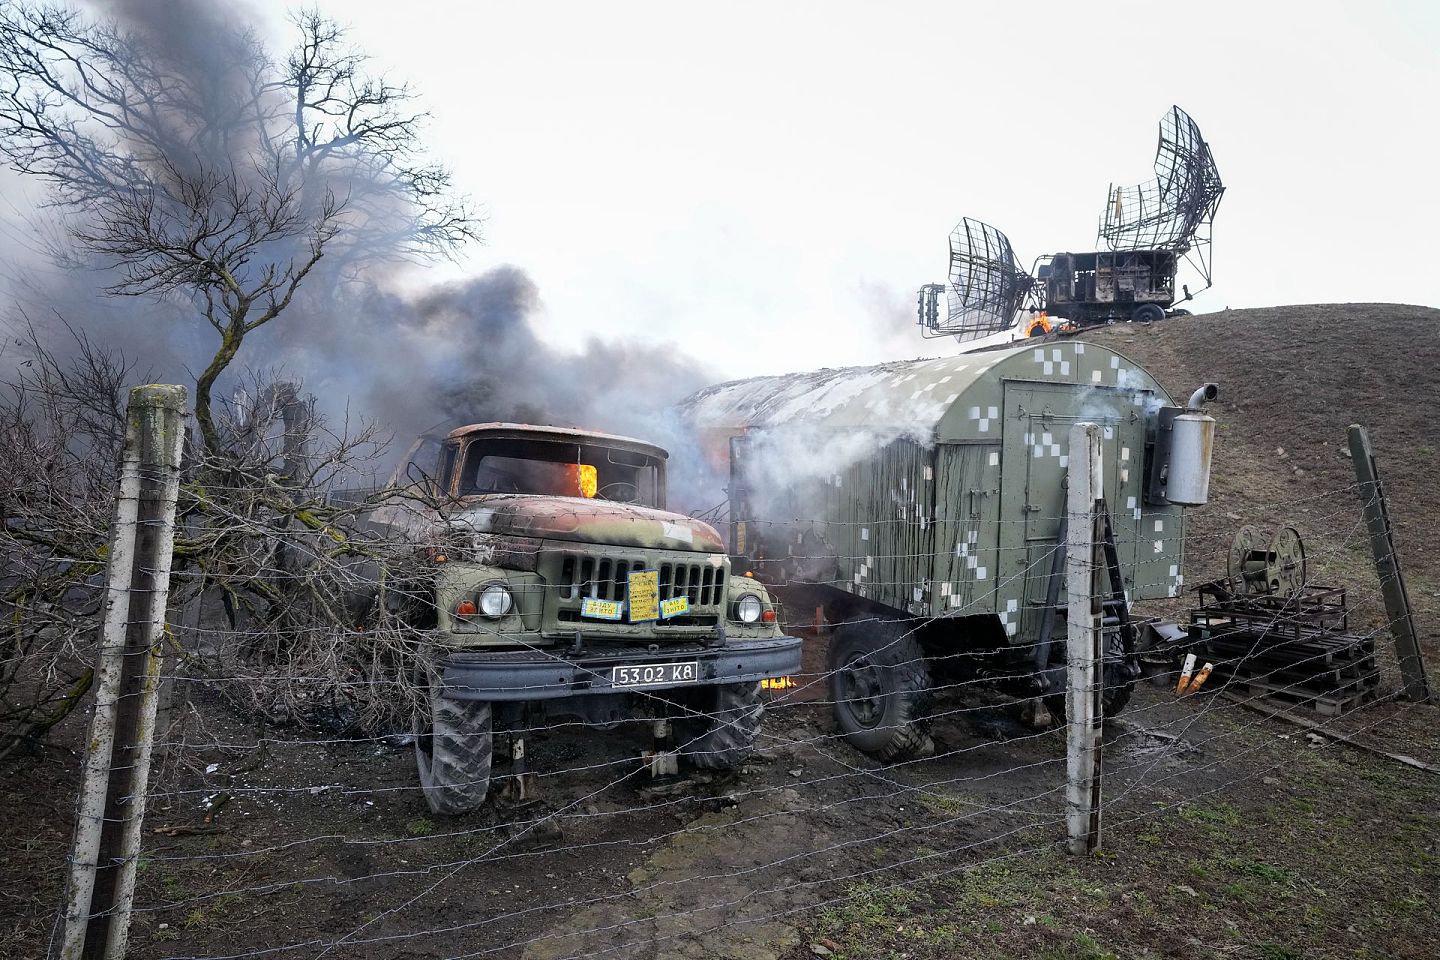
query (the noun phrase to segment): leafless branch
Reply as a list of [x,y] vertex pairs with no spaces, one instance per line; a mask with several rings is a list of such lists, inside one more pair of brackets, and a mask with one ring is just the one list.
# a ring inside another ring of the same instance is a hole
[[0,8],[0,155],[14,170],[42,179],[50,188],[48,202],[65,213],[77,244],[118,270],[111,294],[133,296],[185,296],[198,321],[217,336],[213,357],[196,379],[195,402],[202,443],[212,457],[223,452],[214,409],[214,386],[235,361],[248,334],[282,316],[322,259],[350,268],[378,259],[448,256],[479,235],[479,222],[469,201],[455,194],[449,170],[425,161],[420,129],[425,117],[409,88],[368,72],[368,59],[348,45],[341,27],[313,10],[296,16],[297,45],[281,64],[273,63],[252,32],[233,30],[215,40],[226,64],[193,63],[148,36],[56,6],[21,3]]

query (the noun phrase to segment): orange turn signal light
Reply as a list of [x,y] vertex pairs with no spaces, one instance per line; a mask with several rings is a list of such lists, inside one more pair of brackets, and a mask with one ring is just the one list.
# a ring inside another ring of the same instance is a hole
[[459,602],[456,606],[455,611],[458,616],[465,617],[474,616],[477,612],[476,604],[472,601],[467,599]]
[[773,608],[763,611],[761,619],[767,623],[772,623],[776,621],[777,615]]

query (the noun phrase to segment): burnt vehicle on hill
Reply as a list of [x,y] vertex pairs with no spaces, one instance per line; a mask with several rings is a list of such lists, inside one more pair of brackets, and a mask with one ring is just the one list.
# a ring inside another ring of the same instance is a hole
[[[1053,253],[1039,258],[1028,273],[1022,268],[1006,234],[986,223],[966,217],[951,232],[949,282],[924,285],[918,293],[918,322],[925,337],[953,336],[964,342],[1018,328],[1022,336],[1031,337],[1119,321],[1154,322],[1179,313],[1174,306],[1195,296],[1184,283],[1176,295],[1177,276],[1183,264],[1190,266],[1208,288],[1212,282],[1210,248],[1213,220],[1225,189],[1212,153],[1194,120],[1176,105],[1161,119],[1153,180],[1133,186],[1110,186],[1098,232],[1097,250]],[[939,302],[943,293],[947,302],[943,313]]]
[[416,731],[417,767],[427,803],[438,814],[460,814],[479,807],[488,794],[495,732],[511,731],[513,775],[523,774],[523,732],[550,717],[571,717],[605,730],[630,721],[653,721],[657,747],[650,755],[652,772],[673,773],[677,756],[702,769],[734,768],[750,753],[762,717],[761,682],[799,672],[800,640],[782,635],[772,597],[758,581],[733,573],[723,540],[711,525],[666,510],[666,450],[639,440],[581,430],[487,422],[453,430],[438,443],[434,472],[420,471],[408,495],[377,510],[371,520],[424,546],[434,562],[433,579],[413,616],[427,617],[434,645],[417,671],[426,706]]
[[[1175,283],[1180,256],[1174,250],[1153,250],[1065,252],[1045,256],[1038,261],[1033,272],[1043,299],[1043,316],[1050,318],[1050,324],[1061,319],[1079,327],[1115,321],[1154,322],[1164,319],[1176,300]],[[1035,328],[1033,321],[1029,328],[1032,335]]]

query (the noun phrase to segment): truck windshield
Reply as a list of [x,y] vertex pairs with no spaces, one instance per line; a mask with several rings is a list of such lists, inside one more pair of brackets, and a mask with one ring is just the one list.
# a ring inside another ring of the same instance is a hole
[[597,446],[567,442],[515,439],[489,439],[482,437],[470,441],[464,449],[457,492],[463,496],[494,494],[530,494],[606,500],[655,507],[664,507],[659,465],[651,456]]

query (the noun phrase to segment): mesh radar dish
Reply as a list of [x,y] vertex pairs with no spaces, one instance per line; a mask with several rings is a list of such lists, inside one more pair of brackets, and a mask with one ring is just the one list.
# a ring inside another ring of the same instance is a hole
[[1186,256],[1209,285],[1211,273],[1208,252],[1211,225],[1224,189],[1214,158],[1195,121],[1179,107],[1175,106],[1162,118],[1155,162],[1156,179],[1143,184],[1111,188],[1100,227],[1100,241],[1112,251],[1163,250]]
[[[953,230],[950,239],[950,269],[948,285],[930,284],[920,290],[918,319],[926,337],[953,336],[962,341],[975,339],[1013,328],[1017,315],[1034,288],[1034,279],[1022,269],[1005,234],[990,225],[966,217]],[[938,296],[942,289],[947,290],[947,310],[943,318],[939,315]]]

